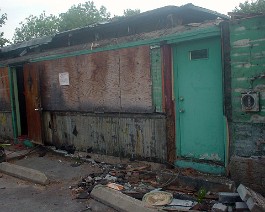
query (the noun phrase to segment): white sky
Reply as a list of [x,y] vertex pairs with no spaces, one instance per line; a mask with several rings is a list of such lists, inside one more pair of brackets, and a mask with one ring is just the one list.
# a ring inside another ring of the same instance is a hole
[[[38,16],[42,11],[46,11],[46,15],[52,14],[57,15],[60,13],[64,12],[74,4],[76,4],[88,1],[89,0],[1,0],[0,8],[2,13],[7,13],[8,20],[1,30],[5,31],[4,32],[4,38],[12,39],[14,32],[15,28],[20,26],[18,24],[31,14]],[[180,0],[93,0],[98,9],[101,5],[105,6],[112,16],[115,15],[122,15],[124,9],[139,9],[143,12],[165,6],[171,5],[180,6],[189,3],[225,14],[232,11],[241,2],[245,2],[245,0]]]

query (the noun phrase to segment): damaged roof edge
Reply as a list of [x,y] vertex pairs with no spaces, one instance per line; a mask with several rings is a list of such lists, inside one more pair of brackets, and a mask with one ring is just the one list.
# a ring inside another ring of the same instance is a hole
[[[53,40],[64,35],[66,35],[72,32],[74,33],[78,33],[82,31],[82,30],[86,30],[90,29],[91,30],[95,29],[99,26],[103,27],[109,27],[110,24],[116,23],[124,23],[139,20],[152,15],[157,15],[166,13],[179,12],[185,11],[186,9],[201,13],[202,17],[204,15],[208,15],[210,20],[211,19],[216,18],[229,19],[229,17],[227,16],[211,10],[196,6],[190,3],[179,7],[177,6],[167,6],[160,8],[159,8],[138,14],[140,15],[125,17],[120,20],[114,21],[112,22],[96,23],[89,26],[74,29],[67,31],[62,32],[49,36],[42,37],[33,39],[29,41],[22,42],[17,44],[13,44],[5,47],[0,48],[0,52],[5,53],[19,49],[32,48],[39,46],[40,46],[51,43]],[[22,50],[21,54],[25,53]]]
[[37,38],[27,41],[25,41],[20,43],[14,44],[1,48],[1,52],[7,52],[21,48],[23,48],[33,46],[37,46],[49,43],[53,40],[51,39],[55,36],[46,36]]
[[206,13],[214,15],[220,18],[227,19],[227,20],[231,18],[230,17],[226,15],[222,14],[212,10],[197,6],[196,6],[191,3],[189,3],[180,7],[187,8],[189,8],[194,10]]
[[195,11],[211,14],[210,15],[216,16],[216,18],[230,19],[229,16],[219,13],[215,11],[204,8],[197,6],[193,5],[192,3],[188,3],[179,7],[177,6],[172,5],[166,6],[152,10],[147,11],[136,15],[126,17],[122,17],[124,18],[111,22],[113,21],[105,22],[101,22],[92,24],[85,27],[82,27],[69,30],[57,33],[55,36],[58,36],[72,32],[89,28],[93,28],[100,25],[106,25],[114,23],[122,23],[130,20],[131,21],[138,19],[144,18],[147,16],[157,13],[161,13],[166,11],[170,12],[175,11],[180,11],[184,9],[191,9]]

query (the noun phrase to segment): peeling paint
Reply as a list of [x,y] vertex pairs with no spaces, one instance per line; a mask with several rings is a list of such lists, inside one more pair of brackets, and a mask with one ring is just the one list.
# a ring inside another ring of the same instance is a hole
[[238,68],[243,68],[241,67],[246,68],[251,68],[253,65],[249,63],[241,63],[235,66]]
[[245,77],[241,77],[243,78],[238,78],[235,80],[240,81],[244,81],[249,79]]
[[200,155],[199,159],[205,160],[220,161],[221,161],[221,159],[219,155],[217,154],[219,153],[211,153],[210,155],[207,153],[202,154],[204,155]]
[[241,39],[243,40],[238,40],[234,42],[233,43],[234,46],[236,47],[237,45],[237,47],[241,46],[239,47],[249,46],[250,44],[250,39]]
[[238,27],[234,30],[237,31],[243,31],[247,29],[243,26],[239,26],[241,27]]
[[255,123],[265,123],[265,116],[257,115],[259,114],[255,114],[251,116],[250,121],[250,122]]

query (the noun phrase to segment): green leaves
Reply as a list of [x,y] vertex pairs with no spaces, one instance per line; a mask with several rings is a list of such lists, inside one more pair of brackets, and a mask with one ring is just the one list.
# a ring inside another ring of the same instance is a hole
[[[65,13],[62,13],[57,16],[51,14],[47,16],[44,10],[39,16],[35,16],[31,15],[21,22],[19,27],[15,29],[15,33],[13,37],[14,43],[26,41],[39,37],[45,36],[52,35],[56,33],[73,29],[78,28],[85,27],[92,24],[110,20],[110,19],[111,14],[108,12],[106,7],[102,6],[98,9],[96,7],[93,1],[88,1],[84,3],[71,6]],[[117,16],[111,19],[112,20],[116,20],[117,18],[139,14],[140,10],[138,9],[134,10],[128,9],[124,11],[124,15],[120,17]]]
[[[9,43],[9,40],[8,40],[4,38],[4,32],[0,32],[0,47],[3,47],[5,44]],[[7,20],[7,14],[5,13],[1,14],[0,15],[0,28],[4,25],[6,20]],[[0,11],[1,13],[1,8]]]
[[40,15],[39,17],[31,15],[30,16],[26,18],[24,22],[20,22],[20,28],[16,28],[15,31],[14,38],[13,36],[14,43],[31,40],[31,39],[35,38],[54,34],[58,32],[58,21],[59,19],[55,16],[51,14],[47,16],[44,10]]
[[238,13],[244,13],[248,14],[253,13],[265,13],[265,0],[257,0],[252,2],[246,1],[244,3],[240,3],[238,8],[237,6],[233,11],[233,12]]
[[82,4],[74,5],[65,13],[61,13],[59,16],[59,31],[64,31],[76,28],[84,27],[94,23],[109,20],[110,16],[110,14],[104,6],[101,6],[100,9],[97,9],[93,1],[89,1]]

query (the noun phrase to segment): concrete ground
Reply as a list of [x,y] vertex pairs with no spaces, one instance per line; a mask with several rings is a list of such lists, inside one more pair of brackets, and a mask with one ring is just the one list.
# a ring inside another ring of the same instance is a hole
[[50,184],[46,186],[42,186],[3,174],[0,173],[0,211],[11,212],[18,212],[16,211],[25,212],[35,212],[62,211],[67,212],[96,211],[106,211],[113,212],[115,210],[104,205],[92,199],[76,199],[76,196],[69,187],[74,185],[83,177],[91,173],[96,173],[101,171],[98,167],[94,167],[90,164],[86,163],[76,167],[70,166],[76,162],[75,161],[49,153],[48,153],[43,157],[39,157],[36,153],[20,160],[13,161],[12,163],[44,172],[50,180]]

